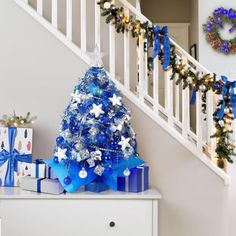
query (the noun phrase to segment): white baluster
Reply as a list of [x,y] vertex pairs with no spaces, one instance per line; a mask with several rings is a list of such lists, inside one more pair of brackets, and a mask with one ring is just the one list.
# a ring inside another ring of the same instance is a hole
[[147,43],[147,39],[144,39],[144,94],[147,95],[148,95],[148,56],[147,49],[148,51],[147,46],[148,46]]
[[52,0],[52,18],[51,16],[52,20],[50,21],[52,21],[52,25],[56,28],[58,28],[58,0]]
[[66,5],[66,35],[69,40],[72,40],[72,0],[67,0]]
[[158,114],[159,110],[159,64],[158,57],[156,57],[154,61],[153,76],[153,106],[154,112]]
[[[109,67],[110,73],[113,78],[115,78],[115,32],[116,34],[114,25],[110,24],[109,27]],[[115,3],[115,1],[113,0],[112,3]]]
[[172,127],[173,123],[173,111],[174,107],[173,98],[173,81],[170,80],[171,75],[173,70],[169,69],[168,70],[164,72],[164,77],[165,83],[166,89],[165,87],[166,92],[165,96],[169,96],[167,97],[169,98],[164,100],[168,103],[166,104],[165,105],[167,110],[168,116],[168,122]]
[[[130,87],[130,33],[129,31],[125,31],[124,36],[124,85],[129,91]],[[126,7],[124,10],[125,15],[128,17],[129,17],[129,11]]]
[[213,92],[212,91],[208,91],[207,94],[207,129],[207,135],[208,151],[211,156],[212,160],[215,156],[216,139],[215,138],[211,138],[211,134],[212,136],[215,132],[215,129],[213,117],[214,107],[214,101],[215,97]]
[[43,0],[37,0],[37,12],[39,15],[43,15]]
[[[81,49],[85,52],[86,52],[87,46],[87,27],[86,29],[87,25],[86,12],[86,0],[81,0],[81,4],[80,8],[81,7],[80,11],[81,13],[80,12],[81,22]],[[96,23],[96,19],[95,17],[95,21]]]
[[202,108],[202,94],[199,90],[196,95],[196,128],[197,142],[197,146],[198,150],[202,152],[203,138],[203,125]]
[[138,56],[138,91],[139,99],[144,102],[144,40],[142,34],[140,37],[139,35],[139,39]]
[[[95,0],[95,45],[97,45],[101,50],[101,36],[100,31],[101,33],[101,19],[100,6],[97,4],[97,0]],[[114,27],[113,25],[112,27]]]
[[[182,134],[185,139],[188,139],[188,132],[190,128],[190,93],[188,86],[186,89],[182,91]],[[182,60],[184,65],[187,61],[187,58],[183,57]]]
[[177,74],[174,79],[175,85],[175,116],[178,121],[180,120],[180,105],[179,107],[180,99],[180,89],[179,85],[176,85],[177,79],[177,77],[178,79]]

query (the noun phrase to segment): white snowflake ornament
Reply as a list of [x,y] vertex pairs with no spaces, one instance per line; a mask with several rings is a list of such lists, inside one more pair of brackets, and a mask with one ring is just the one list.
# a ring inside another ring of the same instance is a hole
[[129,141],[130,143],[130,138],[125,138],[123,135],[121,138],[121,141],[118,143],[121,147],[123,151],[128,147],[130,147]]
[[68,157],[66,155],[67,149],[62,149],[59,147],[58,146],[57,152],[55,154],[56,157],[58,157],[58,160],[60,163],[62,159],[66,159]]
[[102,104],[99,105],[93,104],[93,108],[90,112],[90,114],[95,114],[93,115],[97,118],[102,114],[104,114],[104,111],[102,109]]
[[121,102],[122,98],[117,96],[116,97],[116,93],[115,95],[114,93],[112,98],[109,98],[109,99],[112,103],[113,106],[117,106],[115,105],[121,106],[122,105]]

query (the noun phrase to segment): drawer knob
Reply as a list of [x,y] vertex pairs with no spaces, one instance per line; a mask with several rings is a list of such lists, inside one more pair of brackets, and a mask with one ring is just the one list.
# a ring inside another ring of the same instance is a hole
[[115,227],[115,222],[112,221],[109,223],[110,227]]

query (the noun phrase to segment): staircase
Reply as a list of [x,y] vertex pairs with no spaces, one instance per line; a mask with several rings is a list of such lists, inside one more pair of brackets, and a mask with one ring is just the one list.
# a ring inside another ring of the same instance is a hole
[[[209,137],[214,133],[213,112],[216,105],[216,96],[209,90],[206,100],[207,108],[207,114],[205,117],[202,113],[201,92],[197,92],[196,105],[193,107],[190,106],[190,93],[189,89],[182,90],[182,85],[175,85],[177,78],[172,81],[170,79],[171,69],[164,72],[157,57],[156,59],[153,73],[148,72],[148,53],[145,49],[147,44],[140,35],[137,45],[137,40],[133,39],[129,32],[125,32],[125,34],[117,34],[113,25],[107,25],[100,14],[100,8],[97,4],[97,0],[78,0],[80,6],[75,13],[74,1],[70,0],[66,0],[65,18],[65,28],[64,33],[60,27],[59,0],[44,1],[42,0],[34,0],[34,4],[28,0],[14,0],[17,4],[57,38],[66,46],[89,65],[91,60],[88,52],[91,52],[96,45],[108,54],[104,59],[105,67],[117,86],[128,99],[135,104],[145,113],[167,132],[175,138],[187,149],[191,152],[224,181],[226,185],[230,183],[230,178],[224,171],[217,167],[214,160],[215,152],[216,140]],[[197,71],[205,74],[210,72],[203,66],[172,40],[170,41],[175,46],[179,59],[188,64],[193,72]],[[145,16],[126,0],[116,0],[117,6],[123,6],[126,15],[135,17],[142,22],[150,22]],[[44,4],[50,2],[50,19],[46,18],[44,14]],[[80,30],[79,37],[75,40],[75,33],[73,30],[77,24]],[[160,83],[164,83],[164,90],[160,91]],[[76,14],[79,21],[74,20],[74,14]]]

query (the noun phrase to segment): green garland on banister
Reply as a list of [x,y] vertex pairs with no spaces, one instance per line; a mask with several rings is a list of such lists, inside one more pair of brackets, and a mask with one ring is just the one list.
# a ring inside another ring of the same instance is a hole
[[[233,163],[231,156],[234,155],[234,146],[230,137],[232,130],[231,125],[234,118],[231,102],[231,91],[233,84],[225,80],[225,78],[218,80],[217,79],[215,74],[208,74],[202,75],[198,72],[194,73],[188,65],[179,60],[175,50],[175,46],[171,45],[170,67],[172,70],[172,75],[170,79],[173,80],[178,74],[176,83],[178,86],[182,81],[183,89],[188,88],[193,92],[192,100],[194,100],[194,96],[199,90],[202,95],[202,110],[205,115],[206,113],[206,95],[209,90],[211,90],[216,94],[223,94],[221,99],[218,102],[217,107],[213,115],[216,131],[211,137],[216,139],[216,150],[215,148],[217,164],[221,168],[225,168],[225,162]],[[154,38],[154,25],[147,22],[142,23],[134,18],[126,16],[122,7],[118,7],[113,4],[111,0],[102,0],[98,2],[101,9],[101,15],[106,17],[106,23],[112,23],[116,29],[117,33],[131,32],[132,36],[136,38],[140,36],[148,40],[149,46],[153,44]],[[159,59],[163,64],[164,60],[164,53],[162,48],[159,54]],[[160,31],[160,40],[163,44],[163,36]]]

